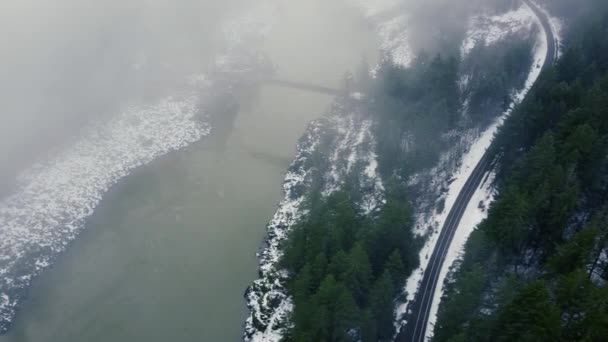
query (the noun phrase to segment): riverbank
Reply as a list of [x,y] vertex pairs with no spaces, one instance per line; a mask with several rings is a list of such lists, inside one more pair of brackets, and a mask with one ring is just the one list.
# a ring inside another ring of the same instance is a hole
[[[237,100],[220,109],[228,113],[218,121],[210,120],[212,128],[209,136],[137,168],[106,192],[98,194],[99,203],[85,224],[86,228],[48,270],[35,279],[9,333],[0,337],[0,341],[152,341],[181,340],[235,341],[241,338],[241,328],[246,312],[242,297],[243,290],[255,278],[257,261],[255,254],[264,235],[264,225],[270,218],[280,197],[280,182],[295,152],[296,142],[310,121],[320,116],[332,100],[329,96],[277,87],[257,87],[237,96]],[[365,55],[371,56],[378,50],[374,34],[358,21],[356,12],[319,1],[267,8],[268,3],[260,4],[260,13],[245,13],[242,27],[247,33],[261,27],[263,34],[255,43],[277,68],[277,75],[286,79],[338,88],[346,71],[354,69]],[[234,58],[219,58],[218,68],[233,66]],[[206,104],[204,110],[214,112],[219,107]],[[309,18],[315,18],[317,25],[311,29]],[[192,82],[205,82],[205,78],[194,77]]]

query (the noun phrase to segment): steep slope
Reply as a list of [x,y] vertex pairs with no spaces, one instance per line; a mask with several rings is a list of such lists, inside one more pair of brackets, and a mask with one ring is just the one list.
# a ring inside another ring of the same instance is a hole
[[[413,341],[424,340],[434,323],[437,307],[441,297],[442,284],[448,269],[453,262],[453,258],[446,258],[451,248],[452,241],[459,232],[460,222],[470,201],[489,169],[494,156],[494,151],[487,151],[491,141],[501,123],[510,113],[513,107],[522,101],[539,76],[541,70],[550,67],[555,59],[554,36],[548,23],[548,18],[532,4],[527,3],[522,8],[506,15],[502,18],[493,20],[501,23],[518,21],[511,18],[523,17],[518,11],[528,12],[528,16],[533,13],[544,17],[537,17],[537,24],[542,28],[538,36],[535,51],[535,62],[538,66],[532,69],[523,89],[514,97],[514,101],[506,112],[491,126],[484,132],[479,140],[474,143],[470,151],[464,158],[463,168],[450,186],[454,190],[459,189],[455,193],[458,197],[453,197],[446,203],[450,213],[445,217],[440,235],[429,259],[430,266],[426,269],[420,285],[421,290],[416,301],[411,308],[410,321],[403,333],[404,340]],[[487,40],[494,40],[499,35],[490,29]],[[463,43],[463,53],[469,49],[470,38]],[[480,40],[478,33],[473,36]],[[513,30],[513,23],[508,28]]]
[[435,340],[456,340],[479,341],[493,340],[576,341],[580,340],[599,341],[605,337],[606,307],[605,267],[606,239],[605,225],[606,147],[606,59],[606,6],[595,2],[595,12],[572,24],[566,44],[568,48],[557,66],[545,72],[527,100],[508,119],[496,140],[497,149],[500,153],[498,192],[495,203],[490,207],[488,218],[475,230],[466,246],[466,253],[452,272],[453,280],[448,282],[435,329]]
[[[426,265],[424,252],[419,252],[424,240],[432,242],[440,232],[435,221],[445,210],[447,190],[465,182],[453,181],[454,177],[468,174],[491,140],[493,133],[512,102],[518,103],[538,75],[546,52],[546,42],[532,11],[526,8],[498,10],[491,6],[470,13],[471,30],[460,57],[429,56],[423,53],[406,61],[391,54],[392,44],[386,44],[385,60],[371,70],[371,77],[365,70],[349,81],[351,95],[337,98],[331,111],[322,119],[312,124],[298,147],[298,154],[288,173],[284,184],[285,196],[268,228],[269,232],[265,247],[260,254],[260,277],[247,291],[246,296],[251,312],[245,327],[245,339],[256,341],[345,339],[350,340],[390,339],[403,322],[403,315],[418,283],[415,277],[405,286],[406,277],[421,264]],[[398,29],[385,31],[399,17],[399,28],[409,27],[408,15],[373,10],[368,16],[379,29],[379,34],[403,48],[410,42],[406,31],[400,39],[395,39]],[[489,20],[475,19],[485,15]],[[391,4],[393,10],[401,6]]]

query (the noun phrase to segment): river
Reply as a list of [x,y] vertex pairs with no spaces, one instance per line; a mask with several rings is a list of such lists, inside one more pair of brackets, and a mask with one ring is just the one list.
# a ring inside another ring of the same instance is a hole
[[[294,154],[296,142],[309,122],[323,113],[333,99],[328,95],[272,86],[261,86],[253,96],[242,97],[236,118],[222,118],[222,124],[201,140],[139,168],[110,189],[92,215],[87,219],[86,228],[52,266],[36,278],[8,333],[0,337],[0,342],[193,341],[239,341],[246,313],[243,292],[257,274],[256,252],[262,243],[266,224],[272,216],[281,195],[282,178]],[[378,49],[375,35],[355,10],[338,1],[279,1],[278,15],[263,42],[263,49],[277,67],[279,78],[338,88],[345,72],[356,68],[365,55],[373,63]]]

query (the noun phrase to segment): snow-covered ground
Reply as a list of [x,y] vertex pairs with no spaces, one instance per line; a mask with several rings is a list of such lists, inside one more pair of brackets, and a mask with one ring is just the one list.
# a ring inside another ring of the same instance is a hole
[[360,206],[363,213],[368,214],[377,209],[379,204],[384,204],[384,187],[381,178],[378,173],[377,155],[375,151],[376,144],[372,129],[373,121],[369,119],[362,119],[355,114],[351,115],[336,115],[330,118],[332,128],[336,129],[334,133],[338,138],[335,147],[329,157],[330,170],[325,177],[325,185],[323,193],[326,197],[341,188],[347,175],[355,171],[355,168],[362,166],[363,174],[359,176],[360,181],[359,185],[364,192]]
[[532,11],[525,5],[523,5],[516,9],[499,15],[494,15],[490,16],[482,14],[477,15],[471,18],[465,40],[461,47],[461,54],[463,58],[467,56],[470,51],[478,44],[482,44],[489,46],[509,36],[522,31],[526,32],[530,30],[532,26],[536,24],[537,19]]
[[[289,315],[293,308],[293,303],[285,288],[285,283],[289,274],[279,268],[278,263],[282,255],[281,244],[287,237],[291,228],[308,213],[302,206],[311,184],[314,173],[320,171],[309,160],[320,148],[327,149],[329,169],[323,171],[322,178],[324,182],[323,193],[325,197],[341,188],[347,175],[357,171],[361,187],[365,192],[360,206],[362,211],[368,213],[373,212],[384,204],[384,187],[377,171],[378,165],[375,152],[375,143],[371,129],[372,122],[362,113],[353,111],[351,106],[343,104],[353,101],[348,98],[338,98],[327,115],[320,119],[311,123],[298,145],[297,154],[286,175],[283,186],[284,197],[267,228],[266,246],[259,254],[261,276],[247,289],[246,296],[250,314],[245,323],[245,340],[259,342],[275,342],[280,340],[284,333],[284,329],[289,326]],[[321,147],[321,141],[330,145]]]
[[[515,106],[522,101],[539,76],[546,57],[547,47],[546,35],[539,20],[528,6],[524,5],[520,8],[506,13],[502,16],[493,16],[484,20],[477,18],[473,20],[467,39],[463,42],[462,51],[464,57],[470,50],[472,41],[487,44],[499,41],[504,35],[496,33],[501,30],[507,30],[509,34],[515,30],[531,29],[532,25],[536,25],[539,29],[536,43],[534,47],[534,62],[523,88],[513,96],[513,102],[508,110],[483,132],[473,139],[465,135],[460,141],[471,145],[467,152],[463,155],[459,165],[451,176],[446,178],[440,171],[445,167],[440,161],[440,166],[430,172],[431,176],[435,178],[432,182],[440,187],[442,183],[446,190],[440,201],[444,202],[443,209],[430,215],[420,215],[417,224],[417,234],[427,236],[426,242],[419,254],[421,266],[408,279],[406,284],[407,298],[406,303],[400,303],[396,309],[397,325],[405,324],[403,317],[407,310],[407,304],[414,299],[442,228],[449,212],[466,181],[490,144],[499,127]],[[469,219],[463,219],[458,228],[448,255],[442,267],[439,284],[443,284],[447,271],[459,255],[472,229]],[[426,334],[432,334],[431,326],[436,320],[436,314],[443,290],[442,286],[438,286],[434,294],[432,307]],[[475,192],[474,197],[486,199],[492,190],[485,186]],[[476,219],[483,216],[470,211],[468,207],[464,216],[471,215],[471,219]],[[470,206],[477,207],[479,201],[472,200]],[[418,181],[417,177],[413,177],[410,182],[414,183]],[[447,156],[442,160],[450,160]]]
[[399,10],[405,1],[402,0],[348,0],[348,2],[360,9],[363,15],[376,30],[380,43],[382,57],[388,60],[398,66],[406,67],[410,65],[415,56],[410,46],[408,32],[409,32],[408,23],[409,18],[408,14]]
[[389,59],[394,64],[398,66],[405,67],[409,66],[413,60],[415,56],[409,44],[408,31],[408,22],[409,16],[405,13],[388,20],[378,23],[378,31],[381,41],[381,47],[385,57]]
[[278,263],[282,255],[280,247],[281,242],[285,240],[289,231],[305,213],[301,206],[304,200],[304,191],[310,185],[311,171],[306,162],[312,155],[319,145],[323,131],[323,124],[321,120],[312,122],[298,144],[296,157],[292,163],[285,177],[283,185],[284,199],[280,202],[279,207],[267,228],[266,247],[258,254],[260,266],[260,277],[248,288],[245,295],[250,314],[245,323],[245,334],[244,339],[248,341],[263,342],[279,341],[283,335],[293,305],[284,285],[286,274],[277,268]]
[[563,39],[562,40],[565,24],[561,18],[553,16],[551,14],[545,7],[533,1],[533,2],[540,10],[549,19],[549,23],[551,27],[551,31],[553,32],[555,40],[555,55],[558,60],[561,57],[563,46],[562,47]]
[[[490,173],[487,179],[475,192],[464,213],[441,269],[438,281],[438,284],[443,284],[452,265],[463,255],[466,242],[468,238],[475,228],[487,215],[486,209],[494,199],[495,191],[492,182],[494,178],[494,173]],[[508,116],[516,105],[520,103],[525,97],[540,75],[541,70],[538,66],[542,66],[545,62],[546,55],[548,46],[546,33],[543,29],[539,19],[534,15],[535,24],[540,28],[534,52],[534,66],[529,74],[523,89],[516,94],[510,108],[497,120],[499,126]],[[437,314],[442,295],[444,290],[443,286],[437,286],[434,294],[428,322],[426,330],[426,335],[427,339],[432,338],[434,325],[437,319]],[[550,20],[551,26],[556,42],[556,58],[559,58],[559,52],[561,44],[561,22],[558,18],[551,17],[547,11],[541,8]],[[499,127],[494,125],[488,129],[487,133],[491,132],[493,136]]]
[[[381,181],[376,172],[377,166],[373,137],[371,133],[372,121],[358,119],[352,115],[331,115],[312,124],[298,147],[298,154],[286,177],[284,185],[285,196],[268,228],[267,246],[260,254],[261,278],[256,280],[246,295],[251,312],[245,327],[245,338],[250,341],[279,341],[285,328],[289,326],[288,316],[294,305],[282,285],[288,274],[275,267],[281,255],[279,245],[286,237],[290,229],[305,213],[301,206],[312,171],[304,168],[307,159],[319,145],[320,137],[330,132],[335,138],[328,154],[329,169],[324,176],[324,194],[328,195],[340,188],[344,176],[353,169],[355,163],[364,162],[363,168],[372,194],[381,194],[383,189]],[[488,128],[482,132],[473,129],[460,135],[458,147],[446,155],[438,167],[430,172],[434,186],[446,188],[441,199],[446,209],[429,216],[421,215],[417,223],[417,235],[427,235],[427,241],[420,253],[421,267],[408,279],[406,287],[408,301],[413,300],[427,263],[448,213],[462,187],[483,154],[490,144],[495,132],[511,110],[510,108]],[[394,63],[405,67],[409,65],[413,57],[407,37],[407,14],[385,15],[402,3],[398,0],[375,1],[367,0],[349,0],[353,4],[361,8],[364,15],[375,27],[380,38],[383,55]],[[542,28],[538,19],[526,5],[502,15],[478,16],[471,20],[467,39],[462,46],[463,58],[477,42],[490,45],[500,41],[514,33],[529,31],[535,25]],[[484,218],[485,212],[478,207],[480,202],[489,202],[493,199],[492,179],[491,175],[474,196],[462,221],[441,273],[441,284],[449,267],[460,254],[465,242],[475,225]],[[547,47],[546,37],[541,29],[534,50],[534,66],[543,64]],[[514,95],[514,105],[521,102],[540,74],[540,68],[533,67],[522,90]],[[362,202],[362,209],[371,211],[384,201],[381,195]],[[396,308],[397,317],[401,319],[407,308],[407,301]],[[441,295],[440,288],[434,299],[434,316]],[[454,156],[463,156],[456,164]],[[413,177],[409,183],[417,183],[417,178]]]
[[[205,122],[209,115],[203,111],[219,92],[231,92],[231,86],[217,87],[212,77],[200,73],[185,80],[183,89],[154,101],[124,105],[122,111],[109,120],[90,125],[76,140],[74,144],[23,172],[19,180],[16,192],[0,201],[0,333],[8,329],[17,309],[34,277],[51,265],[58,254],[64,251],[85,227],[86,220],[93,212],[109,188],[131,173],[134,169],[170,152],[183,148],[207,135],[212,128]],[[244,44],[264,34],[267,21],[262,18],[256,22],[249,16],[231,21],[225,25],[226,48],[225,54],[217,57],[217,62],[209,67],[210,74],[217,70],[246,71],[256,67],[258,61],[255,53],[242,54]],[[142,70],[146,64],[144,55],[134,67]]]
[[494,185],[495,173],[488,174],[478,189],[476,190],[466,208],[456,233],[450,245],[445,261],[442,266],[440,271],[438,283],[441,286],[437,286],[433,295],[433,300],[426,329],[426,338],[430,340],[433,335],[433,328],[436,322],[439,305],[444,289],[442,285],[455,261],[462,257],[464,253],[464,247],[469,237],[474,230],[487,216],[490,203],[494,200],[495,194],[495,189]]
[[[278,262],[282,254],[279,246],[285,239],[289,231],[306,212],[301,206],[312,177],[307,161],[319,146],[322,136],[330,134],[332,138],[328,162],[330,169],[323,175],[324,185],[323,195],[327,196],[341,188],[346,175],[356,169],[362,171],[359,175],[360,186],[365,192],[360,205],[363,212],[369,213],[380,207],[384,202],[384,187],[377,171],[378,165],[372,129],[373,122],[343,107],[344,103],[362,98],[363,94],[355,93],[350,98],[338,99],[329,114],[321,119],[312,123],[298,145],[297,154],[287,174],[283,185],[284,197],[267,228],[266,247],[259,253],[260,265],[260,276],[247,291],[246,296],[250,314],[245,323],[245,340],[259,342],[273,342],[281,340],[285,328],[289,326],[288,317],[293,308],[293,304],[284,286],[284,282],[287,278],[285,271],[278,269]],[[407,38],[406,16],[402,16],[376,21],[376,17],[400,4],[402,0],[349,0],[349,2],[361,10],[363,15],[373,24],[380,39],[383,55],[397,65],[408,66],[412,57]]]

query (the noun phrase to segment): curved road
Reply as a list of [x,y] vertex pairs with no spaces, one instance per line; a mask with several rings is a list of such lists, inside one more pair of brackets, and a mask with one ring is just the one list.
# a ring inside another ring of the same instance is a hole
[[[417,297],[411,307],[411,312],[408,316],[408,322],[397,337],[397,341],[404,342],[420,342],[425,340],[427,325],[435,291],[438,285],[440,272],[446,257],[448,250],[461,219],[474,193],[479,187],[484,176],[489,169],[493,157],[487,149],[463,187],[450,211],[442,229],[436,246],[432,254],[420,285]],[[543,70],[551,66],[557,58],[557,51],[558,47],[548,18],[545,13],[529,0],[521,0],[531,8],[540,21],[547,37],[547,55],[543,66]]]

